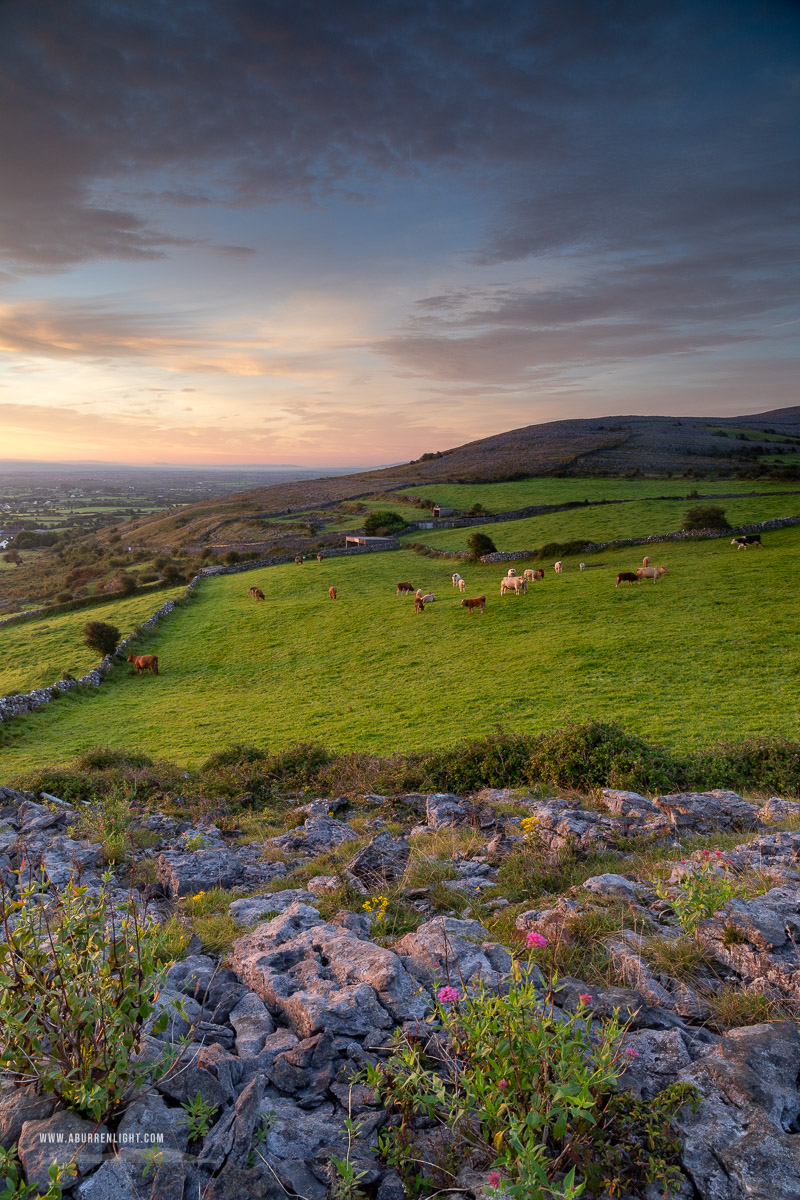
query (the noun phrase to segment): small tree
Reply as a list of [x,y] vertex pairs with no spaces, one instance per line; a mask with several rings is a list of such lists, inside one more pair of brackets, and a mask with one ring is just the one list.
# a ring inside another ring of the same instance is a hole
[[498,550],[491,538],[485,533],[476,531],[469,536],[467,543],[473,562],[487,554],[494,553]]
[[725,508],[715,505],[699,505],[688,509],[684,515],[682,529],[686,531],[709,529],[730,529],[730,524],[726,517]]
[[84,627],[84,644],[102,656],[113,653],[120,639],[120,632],[118,628],[110,624],[99,621],[89,621]]
[[374,510],[364,519],[363,528],[366,536],[385,536],[405,528],[407,522],[398,514],[390,510]]
[[116,571],[104,589],[104,591],[111,592],[125,596],[131,595],[135,593],[137,588],[137,579],[131,574],[124,571]]

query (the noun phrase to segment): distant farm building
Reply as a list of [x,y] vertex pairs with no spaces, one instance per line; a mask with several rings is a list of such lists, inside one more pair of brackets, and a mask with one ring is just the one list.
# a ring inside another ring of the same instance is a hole
[[351,536],[347,535],[345,539],[345,548],[367,547],[369,546],[378,547],[382,545],[391,545],[396,540],[392,537],[366,536]]
[[446,517],[451,517],[457,515],[458,509],[442,507],[438,505],[435,505],[432,510],[432,514],[435,519]]

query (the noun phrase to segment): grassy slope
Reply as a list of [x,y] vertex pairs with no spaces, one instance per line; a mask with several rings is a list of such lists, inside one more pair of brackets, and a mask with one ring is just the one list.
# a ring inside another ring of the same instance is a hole
[[[551,477],[492,484],[462,484],[432,483],[402,490],[410,495],[432,500],[445,506],[466,509],[476,502],[480,502],[491,512],[509,511],[529,505],[566,503],[585,500],[651,498],[661,496],[685,497],[694,488],[703,495],[737,493],[788,492],[794,489],[800,502],[800,487],[783,482],[765,481],[717,480],[713,482],[657,479],[632,480],[603,478],[555,478]],[[693,499],[686,505],[705,502]]]
[[[500,566],[469,566],[467,595],[488,594],[486,615],[469,618],[449,584],[449,565],[399,552],[268,569],[205,581],[187,608],[175,611],[141,647],[161,656],[163,675],[136,678],[122,668],[96,694],[65,699],[7,727],[0,759],[6,780],[36,765],[69,760],[79,751],[101,742],[192,764],[232,741],[249,741],[275,749],[299,740],[321,740],[333,747],[390,751],[445,745],[498,724],[533,731],[591,714],[681,748],[754,733],[798,735],[797,709],[800,692],[796,646],[800,630],[795,577],[800,528],[770,534],[768,550],[738,553],[725,540],[663,546],[658,553],[671,572],[660,584],[614,588],[615,572],[636,565],[631,551],[603,555],[604,567],[580,573],[571,559],[562,577],[551,574],[526,597],[499,597]],[[410,600],[393,595],[397,579],[434,588],[442,599],[415,618]],[[271,603],[255,604],[246,594],[251,583],[263,587]],[[326,588],[333,583],[341,590],[338,602],[329,601]]]
[[99,662],[97,654],[83,645],[83,629],[88,620],[98,620],[116,625],[123,636],[130,632],[134,625],[145,620],[167,600],[176,598],[183,593],[183,586],[110,602],[104,605],[0,628],[0,695],[26,691],[53,683],[65,670],[76,676],[84,674]]
[[[551,541],[566,541],[582,537],[599,542],[626,537],[641,537],[681,529],[683,515],[689,505],[685,500],[666,501],[642,500],[627,504],[577,509],[494,524],[490,522],[478,528],[493,539],[499,551],[536,549]],[[777,517],[800,515],[800,493],[794,496],[755,497],[721,501],[731,525],[754,523]],[[466,549],[468,536],[474,531],[470,526],[454,529],[413,531],[406,536],[408,540],[417,541],[444,549]],[[661,547],[654,547],[653,554],[660,558],[663,554]],[[770,540],[774,534],[770,533],[765,536]]]

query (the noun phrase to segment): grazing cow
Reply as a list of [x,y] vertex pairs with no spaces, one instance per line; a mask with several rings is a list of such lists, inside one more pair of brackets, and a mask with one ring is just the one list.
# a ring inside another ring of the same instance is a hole
[[147,655],[139,656],[129,655],[127,661],[134,664],[139,675],[144,671],[148,670],[155,675],[159,675],[158,666],[158,658],[153,655]]
[[320,551],[316,556],[318,563],[321,563],[323,560],[323,555]]
[[452,585],[454,588],[458,586],[462,580],[462,578],[458,572],[452,574]]
[[533,570],[533,577],[534,581],[543,581],[545,578],[545,572],[543,568]]
[[615,587],[618,587],[621,582],[632,584],[640,584],[641,580],[638,573],[628,572],[621,572],[617,574]]
[[466,607],[471,616],[473,612],[478,607],[481,613],[483,613],[485,609],[486,599],[485,595],[480,597],[471,599],[462,599],[461,604],[462,607]]
[[644,556],[642,562],[643,567],[649,567],[650,563],[650,559],[649,556]]
[[337,591],[336,587],[332,586],[329,589],[329,597],[334,600],[338,599],[337,598]]
[[304,561],[302,555],[297,555],[294,560],[295,564],[301,565]]
[[265,600],[265,596],[262,590],[257,587],[253,586],[249,590],[250,597],[256,600]]
[[413,584],[408,582],[399,582],[396,587],[396,594],[409,594],[415,592],[415,588]]
[[532,569],[526,569],[523,574],[523,577],[526,579],[533,580],[535,577],[535,571]]
[[463,593],[466,588],[466,584],[463,578],[459,580],[458,585],[459,591]]
[[430,592],[421,597],[422,601],[426,604],[434,602],[436,598],[435,597],[434,593]]
[[414,601],[414,610],[415,614],[424,612],[424,603],[422,598],[420,595],[416,595]]
[[504,590],[513,590],[517,597],[522,593],[527,593],[527,581],[523,578],[519,577],[511,578],[507,578],[502,581],[501,588],[501,596]]
[[736,545],[738,549],[746,549],[751,545],[763,548],[761,540],[761,535],[745,535],[732,538],[731,545]]
[[558,574],[562,573],[563,564],[560,560],[554,564],[554,571]]
[[665,567],[644,567],[642,568],[638,568],[636,573],[639,579],[646,578],[652,578],[654,583],[663,575],[667,573],[668,569]]
[[586,569],[586,564],[582,562],[582,563],[579,564],[579,570],[582,571]]

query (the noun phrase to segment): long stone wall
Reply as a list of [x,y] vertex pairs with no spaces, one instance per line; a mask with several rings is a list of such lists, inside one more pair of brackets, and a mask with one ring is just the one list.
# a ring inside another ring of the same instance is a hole
[[[232,574],[236,574],[265,567],[295,562],[296,554],[276,556],[226,566],[218,566],[201,568],[200,575],[205,577]],[[387,544],[379,546],[373,546],[349,548],[333,548],[323,550],[324,558],[360,555],[395,550],[403,548],[400,542],[394,539],[387,539]],[[310,560],[316,557],[316,552],[305,556]]]
[[[73,690],[80,686],[99,687],[119,660],[126,658],[139,634],[154,628],[164,616],[173,611],[175,600],[168,600],[143,623],[138,628],[138,633],[130,635],[120,641],[113,654],[105,656],[99,665],[78,679],[59,680],[48,686],[35,689],[25,694],[13,694],[0,697],[0,722],[34,711],[51,702],[56,695]],[[188,596],[199,582],[199,576],[194,576],[185,589],[184,596]]]

